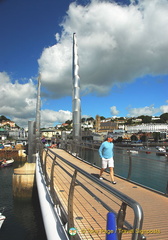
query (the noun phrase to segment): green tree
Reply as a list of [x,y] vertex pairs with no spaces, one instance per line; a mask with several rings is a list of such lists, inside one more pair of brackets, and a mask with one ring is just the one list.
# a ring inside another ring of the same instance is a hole
[[82,123],[86,121],[86,118],[82,118],[81,121]]
[[164,121],[165,124],[168,120],[168,113],[163,113],[165,114],[160,115],[160,119]]
[[122,142],[123,140],[123,138],[122,137],[118,137],[116,140],[116,142]]
[[130,125],[134,122],[131,121],[134,119],[130,118],[128,119],[127,120],[126,125]]
[[159,142],[158,141],[160,138],[160,132],[153,132],[153,137],[155,142]]
[[88,118],[87,117],[87,121],[94,121],[94,118],[92,117]]
[[147,142],[148,140],[148,138],[145,134],[141,136],[140,139],[142,142]]
[[150,117],[152,116],[142,115],[138,117],[138,118],[142,119],[142,123],[151,123],[152,117]]
[[138,141],[138,137],[136,135],[132,135],[131,137],[131,141]]
[[72,120],[67,120],[65,123],[70,125],[72,122]]
[[1,115],[0,118],[0,122],[4,121],[2,120],[8,121],[9,120],[10,122],[10,119],[7,118],[3,115]]

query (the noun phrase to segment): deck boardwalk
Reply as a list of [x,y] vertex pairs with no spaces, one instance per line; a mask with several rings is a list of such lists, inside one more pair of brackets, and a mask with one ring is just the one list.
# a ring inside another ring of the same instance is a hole
[[[136,201],[140,204],[143,210],[144,215],[143,226],[143,232],[147,240],[168,240],[168,198],[159,194],[129,182],[117,177],[115,177],[117,184],[113,186],[110,182],[110,178],[109,174],[105,172],[103,176],[104,178],[104,182],[110,185],[118,190],[123,193],[127,195]],[[80,186],[76,186],[74,202],[75,221],[75,225],[79,232],[79,235],[84,239],[105,239],[105,233],[102,231],[106,229],[106,218],[107,212],[101,204],[93,198],[90,198],[89,194]],[[65,174],[62,169],[57,165],[54,170],[54,185],[57,192],[60,200],[64,207],[65,211],[67,211],[67,204],[70,185],[70,176]],[[97,187],[95,188],[92,183],[79,174],[78,179],[80,178],[80,182],[89,187],[89,189],[101,199],[103,198],[104,202],[112,207],[117,213],[119,208],[120,203],[117,199],[111,198],[108,193],[103,192]],[[89,173],[93,175],[98,177],[99,173],[99,169],[84,162],[71,155],[65,151],[61,149],[52,149],[52,151]],[[131,209],[128,209],[127,218],[126,220],[130,221],[132,219],[133,213]],[[126,239],[130,240],[131,238],[130,233],[122,233],[122,239],[126,240]],[[50,172],[51,166],[51,162],[49,158],[47,160],[47,166],[48,172]],[[69,173],[73,170],[65,164],[64,169]],[[85,217],[82,216],[85,212]],[[59,162],[59,159],[56,160]]]

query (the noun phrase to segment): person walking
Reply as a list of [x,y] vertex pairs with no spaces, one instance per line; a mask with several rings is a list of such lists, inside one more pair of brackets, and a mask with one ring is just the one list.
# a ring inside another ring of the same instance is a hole
[[100,145],[99,152],[99,154],[102,160],[102,167],[100,171],[100,174],[99,179],[102,180],[103,180],[103,179],[102,175],[104,171],[108,166],[110,170],[110,175],[112,184],[116,184],[116,181],[114,179],[114,167],[113,150],[114,145],[113,142],[113,137],[111,135],[107,135],[107,137],[104,142]]

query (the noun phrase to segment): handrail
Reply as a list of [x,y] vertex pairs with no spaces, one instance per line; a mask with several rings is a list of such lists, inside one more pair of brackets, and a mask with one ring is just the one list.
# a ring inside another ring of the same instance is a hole
[[[119,191],[105,183],[78,167],[74,164],[65,159],[48,148],[44,150],[45,155],[44,162],[42,162],[43,169],[47,184],[50,184],[50,191],[54,201],[55,205],[59,206],[60,216],[61,214],[64,224],[69,226],[67,227],[74,227],[73,218],[73,197],[75,186],[76,186],[75,182],[79,184],[89,192],[89,189],[77,180],[76,179],[77,174],[79,173],[86,177],[90,180],[98,185],[121,201],[121,205],[119,211],[117,215],[118,235],[118,240],[122,239],[122,230],[124,229],[124,225],[127,226],[127,229],[132,229],[132,240],[137,240],[146,239],[141,233],[143,221],[143,211],[139,203],[134,200],[128,196]],[[57,162],[57,157],[63,163],[69,166],[75,170],[73,176],[67,172],[72,177],[68,200],[68,217],[54,189],[53,182],[53,176],[54,166],[59,165],[65,172],[66,170],[61,164]],[[133,209],[134,215],[134,221],[132,226],[127,222],[125,221],[126,209],[127,205],[128,206]],[[50,176],[47,175],[47,166],[46,168],[47,160],[48,156],[52,161],[52,165],[51,169]],[[100,199],[96,199],[109,211],[115,211]],[[79,235],[75,235],[72,239],[79,239]],[[54,155],[54,157],[51,156]],[[71,240],[71,235],[70,238]]]
[[[123,176],[115,171],[116,176],[123,178],[131,182],[135,183],[148,189],[156,192],[165,196],[168,196],[168,182],[167,178],[162,175],[162,172],[157,172],[158,175],[157,180],[160,180],[160,186],[162,186],[162,189],[157,189],[155,185],[153,185],[154,181],[152,183],[153,187],[150,185],[146,185],[146,182],[142,183],[136,180],[135,181],[133,176],[135,172],[134,163],[134,159],[140,159],[146,162],[148,161],[152,162],[152,166],[158,166],[156,165],[162,163],[163,166],[168,164],[168,152],[165,153],[165,155],[162,160],[152,159],[151,159],[150,155],[158,155],[160,152],[156,150],[150,149],[151,150],[146,149],[142,149],[132,148],[128,146],[124,145],[125,146],[121,147],[115,145],[114,148],[115,153],[113,157],[118,159],[123,156],[129,160],[127,161],[128,167],[128,172],[124,172],[128,174],[126,175],[128,176]],[[96,144],[89,142],[75,142],[71,140],[66,140],[68,141],[62,141],[61,144],[61,148],[62,148],[72,154],[76,154],[74,155],[84,161],[88,160],[84,159],[82,155],[88,150],[95,152],[98,154],[98,149],[100,145],[101,144]],[[138,155],[134,155],[130,152],[133,150],[138,150]],[[147,175],[151,173],[146,171],[148,169],[144,169],[143,174],[145,170]],[[142,153],[143,157],[139,157],[139,153]],[[149,150],[151,154],[146,154]],[[118,161],[117,160],[115,166],[117,166]],[[122,153],[120,153],[120,150],[122,150]],[[91,165],[98,166],[94,164],[93,164]],[[116,167],[115,170],[117,169]]]

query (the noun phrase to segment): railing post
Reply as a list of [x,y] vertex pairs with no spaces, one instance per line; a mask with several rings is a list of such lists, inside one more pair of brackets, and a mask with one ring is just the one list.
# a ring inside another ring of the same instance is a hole
[[128,152],[129,160],[129,168],[128,173],[127,180],[130,180],[132,171],[132,159],[130,150],[126,151]]
[[167,197],[168,195],[168,181],[167,181],[166,194]]
[[126,203],[122,202],[122,204],[118,213],[117,218],[117,222],[118,236],[118,240],[121,240],[122,234],[123,225],[125,220],[126,213],[126,209],[127,205]]
[[[77,170],[75,169],[72,179],[70,188],[69,192],[68,205],[68,229],[73,228],[74,228],[74,224],[73,211],[73,201],[74,193],[75,185],[77,174]],[[70,234],[70,239],[72,238],[73,240],[75,236],[71,236]]]
[[55,154],[53,161],[51,169],[51,175],[50,180],[51,178],[50,183],[50,192],[53,199],[54,199],[54,166],[56,165],[55,160],[56,160],[56,156]]
[[47,159],[48,151],[48,147],[47,149],[44,161],[43,168],[44,173],[46,181],[47,185],[48,183],[47,173],[46,170]]

